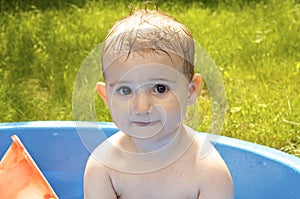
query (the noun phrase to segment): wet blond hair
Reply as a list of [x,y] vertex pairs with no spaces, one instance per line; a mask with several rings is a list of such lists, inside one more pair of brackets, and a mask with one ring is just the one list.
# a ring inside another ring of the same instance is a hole
[[176,55],[183,60],[182,72],[186,76],[188,80],[191,80],[194,74],[194,42],[191,34],[189,30],[170,15],[157,10],[138,10],[132,12],[130,15],[116,22],[107,35],[103,45],[102,54],[103,73],[105,71],[105,67],[109,66],[114,61],[121,56],[127,55],[127,57],[133,52],[137,52],[141,54],[150,52],[161,53],[166,53],[171,59],[171,55]]

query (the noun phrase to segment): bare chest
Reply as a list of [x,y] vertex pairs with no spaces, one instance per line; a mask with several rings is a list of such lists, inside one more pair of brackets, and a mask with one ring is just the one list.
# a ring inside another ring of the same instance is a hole
[[166,169],[158,171],[142,174],[122,174],[117,177],[113,183],[117,194],[120,199],[162,199],[160,198],[169,199],[197,199],[199,194],[200,184],[196,177],[194,172],[190,170],[184,169],[175,170],[169,169]]

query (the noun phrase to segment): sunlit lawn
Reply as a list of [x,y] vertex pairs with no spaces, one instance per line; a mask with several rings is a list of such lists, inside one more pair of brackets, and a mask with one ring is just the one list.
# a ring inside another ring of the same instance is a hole
[[[208,4],[192,1],[188,3],[168,1],[159,5],[160,9],[173,15],[191,30],[196,41],[203,46],[214,60],[222,76],[225,87],[228,102],[225,123],[222,135],[233,137],[270,146],[295,155],[300,156],[300,94],[299,90],[300,80],[300,5],[292,1],[270,0],[268,1],[248,1],[239,4],[212,3]],[[91,50],[102,42],[107,32],[116,20],[129,14],[128,2],[112,1],[79,1],[72,4],[60,3],[57,9],[51,5],[44,6],[40,3],[34,6],[26,5],[20,5],[19,9],[7,8],[6,1],[1,0],[0,29],[0,122],[7,122],[46,120],[73,120],[72,107],[72,96],[73,86],[76,74],[82,62]],[[198,102],[201,113],[201,122],[198,130],[207,131],[210,121],[211,108],[209,95],[204,92]],[[109,111],[97,96],[96,105],[97,116],[99,121],[110,121]]]

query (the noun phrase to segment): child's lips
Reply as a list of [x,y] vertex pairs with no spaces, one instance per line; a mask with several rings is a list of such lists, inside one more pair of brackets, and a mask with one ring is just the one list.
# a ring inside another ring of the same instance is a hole
[[146,126],[150,126],[155,124],[159,121],[151,121],[147,122],[133,121],[132,123],[137,125],[138,126],[145,127]]

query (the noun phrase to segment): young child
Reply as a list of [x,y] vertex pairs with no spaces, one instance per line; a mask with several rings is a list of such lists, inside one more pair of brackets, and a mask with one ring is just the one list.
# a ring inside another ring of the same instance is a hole
[[[169,15],[156,10],[139,10],[134,12],[129,16],[117,22],[112,28],[107,36],[103,45],[102,56],[102,66],[105,83],[101,82],[97,83],[97,91],[109,108],[113,119],[120,131],[109,138],[97,147],[88,160],[86,167],[84,183],[84,191],[85,199],[198,199],[233,199],[233,187],[231,177],[224,162],[218,153],[210,143],[206,143],[204,135],[200,134],[182,123],[188,106],[193,104],[197,98],[201,83],[201,76],[194,73],[194,42],[189,30]],[[204,157],[200,155],[205,145],[211,147],[210,152]]]

